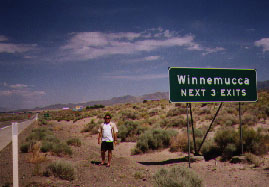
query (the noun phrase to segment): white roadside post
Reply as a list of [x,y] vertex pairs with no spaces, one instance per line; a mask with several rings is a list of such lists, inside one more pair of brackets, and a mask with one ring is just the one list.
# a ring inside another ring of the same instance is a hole
[[18,169],[18,123],[12,123],[12,143],[13,159],[13,187],[17,187],[19,186]]

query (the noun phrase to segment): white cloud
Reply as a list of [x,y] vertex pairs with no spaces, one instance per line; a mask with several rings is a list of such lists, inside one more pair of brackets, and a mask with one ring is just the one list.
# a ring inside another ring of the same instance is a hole
[[29,85],[21,84],[16,84],[12,85],[9,85],[10,88],[17,89],[27,88],[28,86]]
[[147,57],[140,58],[130,59],[126,61],[123,62],[132,62],[130,63],[137,62],[144,62],[155,61],[161,58],[160,56],[145,56]]
[[2,106],[5,107],[14,109],[23,108],[32,108],[42,103],[43,103],[44,97],[45,94],[46,96],[46,92],[44,91],[31,89],[30,90],[28,86],[27,88],[13,89],[4,90],[0,90],[0,101]]
[[135,39],[135,38],[139,38],[141,35],[140,33],[126,32],[127,33],[122,32],[118,33],[113,33],[108,36],[112,39],[123,39],[125,38],[131,41]]
[[105,56],[119,54],[133,54],[139,52],[149,52],[161,48],[176,47],[176,46],[185,48],[187,50],[191,50],[202,51],[206,54],[217,52],[225,49],[218,47],[213,49],[204,47],[195,42],[194,35],[189,35],[181,36],[174,32],[173,32],[159,28],[157,29],[153,29],[138,33],[132,32],[107,33],[99,32],[87,32],[71,33],[71,37],[67,44],[61,47],[61,61],[70,60],[82,60],[93,59]]
[[269,51],[269,38],[263,38],[259,40],[254,42],[254,45],[258,47],[262,47],[263,51],[264,52]]
[[36,96],[41,96],[46,94],[46,92],[45,91],[41,91],[27,90],[3,90],[1,91],[0,92],[0,96],[9,96],[14,95],[21,96],[25,98],[30,98]]
[[145,57],[144,60],[147,61],[152,61],[160,59],[160,56],[147,56],[149,57]]
[[2,84],[7,88],[4,90],[0,90],[0,96],[10,96],[14,95],[21,96],[24,98],[30,98],[36,96],[41,96],[46,94],[45,91],[34,90],[31,88],[30,88],[31,86],[23,84],[16,84],[10,85],[5,82]]
[[205,53],[204,51],[202,54],[204,56],[208,54],[213,53],[214,53],[226,50],[222,47],[217,47],[215,48],[204,48]]
[[142,75],[112,75],[104,76],[104,78],[109,79],[116,79],[131,80],[135,80],[139,81],[144,80],[150,80],[159,79],[168,78],[168,74],[146,74]]
[[28,51],[33,50],[37,47],[36,46],[35,44],[21,44],[7,43],[8,39],[6,36],[0,35],[0,53],[23,53]]
[[0,53],[21,53],[29,51],[35,49],[36,45],[20,44],[16,44],[4,43],[0,43]]

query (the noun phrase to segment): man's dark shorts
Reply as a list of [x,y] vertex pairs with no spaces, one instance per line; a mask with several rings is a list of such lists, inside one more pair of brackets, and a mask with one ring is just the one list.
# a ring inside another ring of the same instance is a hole
[[101,146],[101,151],[114,150],[114,147],[113,142],[110,142],[102,141]]

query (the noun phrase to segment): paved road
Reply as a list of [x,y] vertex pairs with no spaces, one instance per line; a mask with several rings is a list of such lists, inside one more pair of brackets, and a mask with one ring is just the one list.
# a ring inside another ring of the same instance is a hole
[[[11,126],[6,126],[1,128],[0,131],[0,151],[4,148],[11,142],[12,138],[12,126],[10,125]],[[25,122],[18,123],[18,131],[19,133],[22,132],[22,131],[36,120],[36,117],[32,118],[34,119],[23,121]]]

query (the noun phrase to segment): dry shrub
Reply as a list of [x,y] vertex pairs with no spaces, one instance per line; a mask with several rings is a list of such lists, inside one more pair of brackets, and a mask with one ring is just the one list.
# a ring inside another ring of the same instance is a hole
[[259,167],[263,164],[263,160],[261,159],[257,156],[251,153],[245,153],[246,159],[249,163],[254,164],[254,167]]
[[166,129],[167,128],[172,128],[176,127],[177,128],[181,128],[185,127],[187,123],[186,118],[185,120],[183,116],[179,116],[175,118],[169,118],[162,120],[161,119],[160,125],[161,127]]
[[74,170],[73,166],[66,162],[61,161],[57,161],[49,165],[44,173],[45,176],[55,175],[53,176],[58,177],[65,180],[70,180],[68,181],[74,180]]
[[256,115],[250,114],[244,114],[242,117],[242,124],[249,126],[253,126],[257,124],[258,121],[258,117]]
[[187,143],[188,145],[188,139],[186,133],[179,133],[179,134],[171,139],[170,152],[176,152],[183,151],[186,146]]
[[81,140],[78,138],[72,138],[68,139],[66,143],[68,144],[66,145],[70,145],[80,147],[81,145]]
[[177,132],[173,130],[154,129],[152,130],[148,130],[139,136],[138,140],[134,149],[132,149],[132,154],[136,154],[143,153],[147,152],[151,150],[156,150],[169,147],[170,145],[171,138],[174,136],[176,136]]
[[41,169],[40,165],[41,163],[47,161],[46,155],[42,154],[40,151],[41,146],[41,142],[39,141],[36,142],[36,143],[31,146],[32,156],[30,159],[30,162],[34,164],[33,175],[38,175],[42,174],[40,172],[40,167]]
[[118,136],[121,140],[122,141],[136,141],[139,135],[141,134],[148,129],[146,126],[139,125],[139,123],[137,122],[126,120],[128,121],[126,121],[122,123],[118,124],[119,129]]
[[137,112],[134,110],[125,110],[121,112],[121,118],[124,120],[135,120],[139,119],[139,115],[138,112]]
[[254,167],[259,167],[263,164],[263,160],[261,159],[257,156],[251,153],[245,153],[246,159],[249,163],[254,164]]
[[188,168],[180,167],[174,167],[168,170],[163,168],[158,171],[154,176],[153,179],[154,177],[155,186],[158,187],[199,187],[203,186],[202,181],[202,179],[192,170]]
[[182,107],[183,108],[175,108],[171,109],[167,112],[166,117],[171,117],[178,116],[184,114],[186,114],[186,109]]
[[[236,131],[232,128],[225,128],[227,129],[222,129],[217,132],[214,139],[217,147],[220,151],[221,149],[223,159],[226,160],[230,159],[231,157],[240,153],[240,149],[241,147],[239,138],[240,132]],[[263,155],[267,153],[268,151],[266,144],[269,138],[269,136],[265,135],[264,135],[260,132],[248,127],[244,126],[242,129],[243,137],[243,147],[245,152],[249,152],[254,154],[257,155]]]
[[53,130],[55,131],[59,131],[63,130],[63,127],[62,127],[58,125],[59,126],[54,126]]
[[90,132],[92,134],[97,134],[98,133],[98,129],[99,127],[97,123],[96,123],[94,119],[92,119],[90,123],[86,124],[85,127],[80,131],[83,132]]
[[51,151],[53,155],[61,156],[66,155],[67,155],[71,156],[73,152],[72,153],[72,149],[66,144],[64,143],[61,143],[53,145],[53,146]]
[[41,147],[41,143],[42,142],[38,141],[31,147],[32,153],[33,153],[31,159],[30,157],[30,162],[35,163],[39,163],[43,162],[47,160],[46,158],[47,157],[42,154],[41,153],[40,149]]

